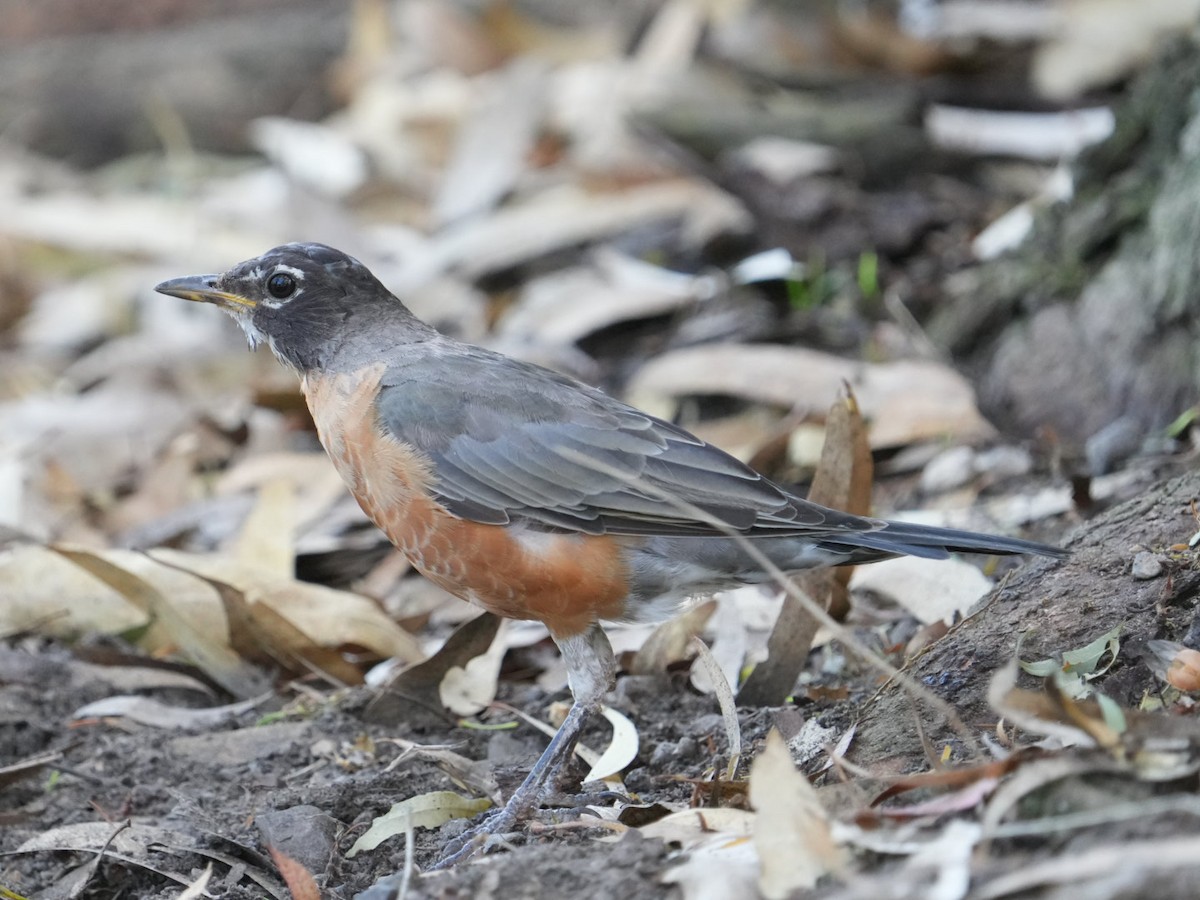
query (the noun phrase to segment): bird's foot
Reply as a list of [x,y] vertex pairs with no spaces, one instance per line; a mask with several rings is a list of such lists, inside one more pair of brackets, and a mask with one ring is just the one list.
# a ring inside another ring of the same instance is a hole
[[[514,836],[517,826],[536,815],[536,807],[522,808],[524,804],[514,805],[511,801],[508,805],[484,813],[478,823],[447,843],[441,858],[429,869],[433,871],[450,868],[477,855],[507,844],[507,838]],[[555,794],[545,798],[539,806],[555,811],[555,818],[561,819],[563,810],[581,814],[587,807],[608,804],[617,801],[628,802],[629,798],[624,794],[606,790],[576,794]]]
[[436,863],[429,867],[430,871],[448,869],[468,860],[481,851],[486,852],[505,843],[505,836],[511,833],[521,817],[520,810],[513,810],[511,801],[508,805],[486,812],[479,823],[469,828],[447,844],[440,859]]
[[610,806],[616,803],[630,803],[628,794],[603,788],[598,790],[591,791],[585,790],[578,793],[555,793],[543,799],[541,805],[543,809],[550,809],[582,811],[594,806]]

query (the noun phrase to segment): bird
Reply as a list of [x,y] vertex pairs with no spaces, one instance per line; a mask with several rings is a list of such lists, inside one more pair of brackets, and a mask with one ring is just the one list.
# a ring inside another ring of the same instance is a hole
[[555,735],[511,798],[438,862],[442,868],[468,859],[492,835],[504,834],[535,811],[554,776],[569,760],[585,723],[615,684],[616,662],[602,622],[662,620],[688,599],[741,584],[769,581],[762,557],[782,571],[871,562],[904,555],[938,559],[956,552],[1065,556],[1059,548],[1020,539],[857,516],[809,502],[688,431],[557,372],[446,336],[418,318],[357,259],[321,243],[289,243],[234,266],[223,274],[179,277],[156,285],[159,293],[214,305],[234,317],[253,349],[265,343],[284,366],[296,371],[320,441],[338,472],[368,517],[425,577],[460,598],[502,617],[540,621],[546,626],[564,661],[573,703]]

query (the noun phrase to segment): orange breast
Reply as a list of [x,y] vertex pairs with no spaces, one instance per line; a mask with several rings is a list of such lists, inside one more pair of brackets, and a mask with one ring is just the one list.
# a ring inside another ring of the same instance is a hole
[[430,461],[415,448],[380,432],[374,402],[384,370],[383,365],[352,375],[307,375],[302,386],[322,444],[366,514],[425,576],[457,596],[505,617],[542,620],[557,637],[578,633],[598,619],[621,619],[627,594],[627,572],[618,543],[611,537],[568,534],[519,533],[513,528],[470,522],[453,516],[432,497],[429,489],[436,479]]

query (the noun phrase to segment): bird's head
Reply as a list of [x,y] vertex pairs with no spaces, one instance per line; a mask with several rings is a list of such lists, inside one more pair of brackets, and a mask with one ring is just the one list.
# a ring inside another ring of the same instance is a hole
[[[324,367],[339,348],[387,329],[398,339],[405,334],[418,339],[431,330],[418,321],[357,259],[320,243],[291,243],[274,248],[258,257],[239,263],[221,275],[184,276],[157,284],[155,291],[188,300],[211,303],[228,313],[240,324],[252,349],[265,341],[280,360],[303,372]],[[408,328],[401,333],[383,327],[399,317]]]

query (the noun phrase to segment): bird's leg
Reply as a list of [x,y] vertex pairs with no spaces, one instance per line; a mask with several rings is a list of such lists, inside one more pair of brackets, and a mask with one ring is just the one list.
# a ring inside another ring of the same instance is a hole
[[523,782],[512,795],[504,807],[492,814],[485,822],[468,832],[448,847],[448,853],[431,868],[444,870],[470,858],[482,847],[486,836],[505,833],[537,808],[554,777],[568,761],[576,746],[588,717],[600,706],[604,696],[612,687],[615,679],[616,663],[610,643],[598,624],[593,623],[584,632],[566,637],[553,636],[566,665],[573,702],[563,722]]

